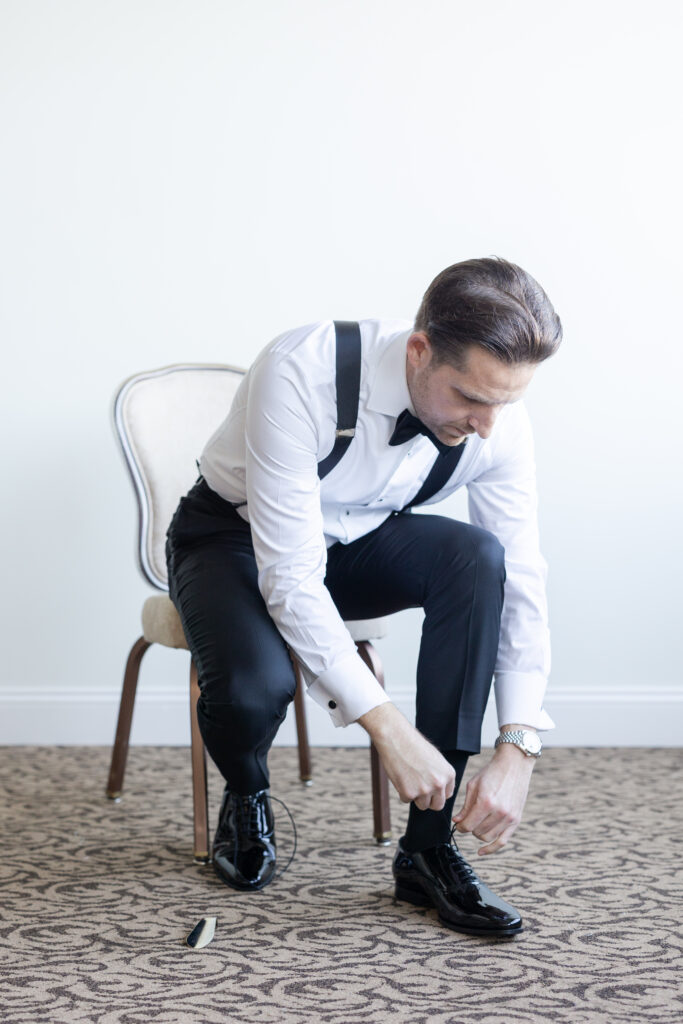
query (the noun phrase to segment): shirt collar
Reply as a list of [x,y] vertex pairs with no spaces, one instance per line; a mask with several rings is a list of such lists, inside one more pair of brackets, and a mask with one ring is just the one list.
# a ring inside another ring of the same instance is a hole
[[407,340],[413,332],[412,327],[397,334],[386,347],[376,367],[374,378],[371,385],[367,405],[368,409],[396,418],[406,408],[414,415],[415,411],[411,401],[406,379],[406,352]]

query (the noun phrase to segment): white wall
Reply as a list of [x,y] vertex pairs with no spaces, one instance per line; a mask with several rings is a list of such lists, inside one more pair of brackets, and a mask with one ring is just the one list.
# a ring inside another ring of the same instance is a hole
[[[443,266],[470,256],[500,254],[523,265],[544,284],[565,324],[562,353],[539,369],[527,399],[536,428],[543,550],[550,564],[549,589],[554,662],[546,706],[558,724],[547,743],[680,743],[681,415],[680,6],[676,3],[493,1],[483,5],[443,0],[261,0],[158,0],[2,0],[0,7],[0,333],[2,340],[2,425],[0,741],[4,742],[110,742],[124,659],[139,630],[139,609],[148,591],[133,568],[135,505],[107,419],[117,383],[134,371],[186,360],[245,364],[279,331],[320,317],[413,316],[426,285]],[[136,739],[171,743],[185,740],[187,656],[152,650],[143,669]],[[407,611],[382,647],[395,700],[409,708],[421,613]],[[318,741],[359,742],[360,730],[333,731],[322,712],[312,715]]]

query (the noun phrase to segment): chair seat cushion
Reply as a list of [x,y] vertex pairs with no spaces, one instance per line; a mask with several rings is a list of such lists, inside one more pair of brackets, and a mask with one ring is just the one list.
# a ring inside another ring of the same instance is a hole
[[173,603],[166,593],[151,596],[145,600],[142,612],[142,623],[144,639],[151,643],[157,643],[166,647],[189,650],[179,615]]
[[375,640],[384,637],[388,634],[388,617],[383,617],[366,620],[346,620],[345,624],[353,640],[357,642]]
[[[150,643],[158,643],[166,647],[189,650],[178,612],[167,593],[149,596],[143,605],[142,616],[143,637]],[[387,635],[387,617],[367,620],[352,620],[345,623],[353,640],[358,642],[378,639]]]

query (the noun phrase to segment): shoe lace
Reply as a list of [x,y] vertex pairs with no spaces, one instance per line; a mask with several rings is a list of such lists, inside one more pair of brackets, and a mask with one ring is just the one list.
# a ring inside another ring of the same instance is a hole
[[297,833],[294,819],[289,809],[283,801],[276,797],[272,796],[269,798],[278,802],[285,810],[291,822],[293,834],[293,848],[289,859],[284,867],[277,870],[273,878],[279,878],[285,873],[293,861],[297,847]]
[[[261,817],[263,806],[262,794],[255,795],[241,795],[233,794],[235,814],[239,821],[239,829],[249,834],[259,834],[261,825]],[[287,805],[280,799],[268,793],[267,798],[280,804],[286,812],[291,822],[293,837],[293,847],[292,852],[285,866],[274,873],[274,878],[282,876],[291,865],[297,850],[297,832],[294,819]],[[219,838],[220,826],[216,837]]]
[[[262,799],[255,799],[250,795],[238,797],[235,801],[235,808],[240,821],[240,827],[249,833],[259,833],[261,821],[260,817],[262,809]],[[276,871],[274,878],[281,877],[287,870],[293,861],[297,847],[297,831],[293,816],[284,801],[270,794],[267,798],[280,804],[286,812],[291,822],[293,835],[293,847],[292,852],[285,866]]]
[[451,865],[462,882],[468,882],[480,884],[480,880],[476,873],[460,852],[454,837],[457,829],[453,826],[450,833],[450,841],[448,845],[451,856],[449,858]]
[[258,834],[261,821],[262,805],[262,800],[251,795],[242,796],[238,795],[235,800],[235,805],[236,815],[239,821],[240,829],[244,831],[248,834]]

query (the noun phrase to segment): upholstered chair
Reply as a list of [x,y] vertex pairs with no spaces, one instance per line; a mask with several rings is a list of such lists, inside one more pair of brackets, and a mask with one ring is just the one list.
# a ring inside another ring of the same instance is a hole
[[[137,561],[144,578],[158,591],[146,598],[142,610],[142,635],[135,641],[127,660],[106,794],[116,802],[122,795],[135,695],[142,657],[153,643],[182,650],[189,650],[180,619],[168,593],[165,547],[166,531],[182,494],[186,494],[198,476],[196,460],[202,448],[227,413],[244,371],[228,365],[200,364],[179,364],[137,374],[124,381],[115,395],[112,409],[114,426],[136,494],[139,514]],[[194,815],[194,858],[206,862],[210,856],[206,754],[198,726],[196,708],[199,691],[196,666],[190,659],[190,696],[191,754]],[[388,781],[374,746],[370,746],[374,831],[377,843],[388,844],[391,834]],[[370,640],[386,635],[386,619],[346,623],[361,656],[383,686],[381,661]],[[297,682],[295,709],[301,781],[309,785],[312,779],[311,754],[308,740],[302,675],[296,658],[292,656]]]

